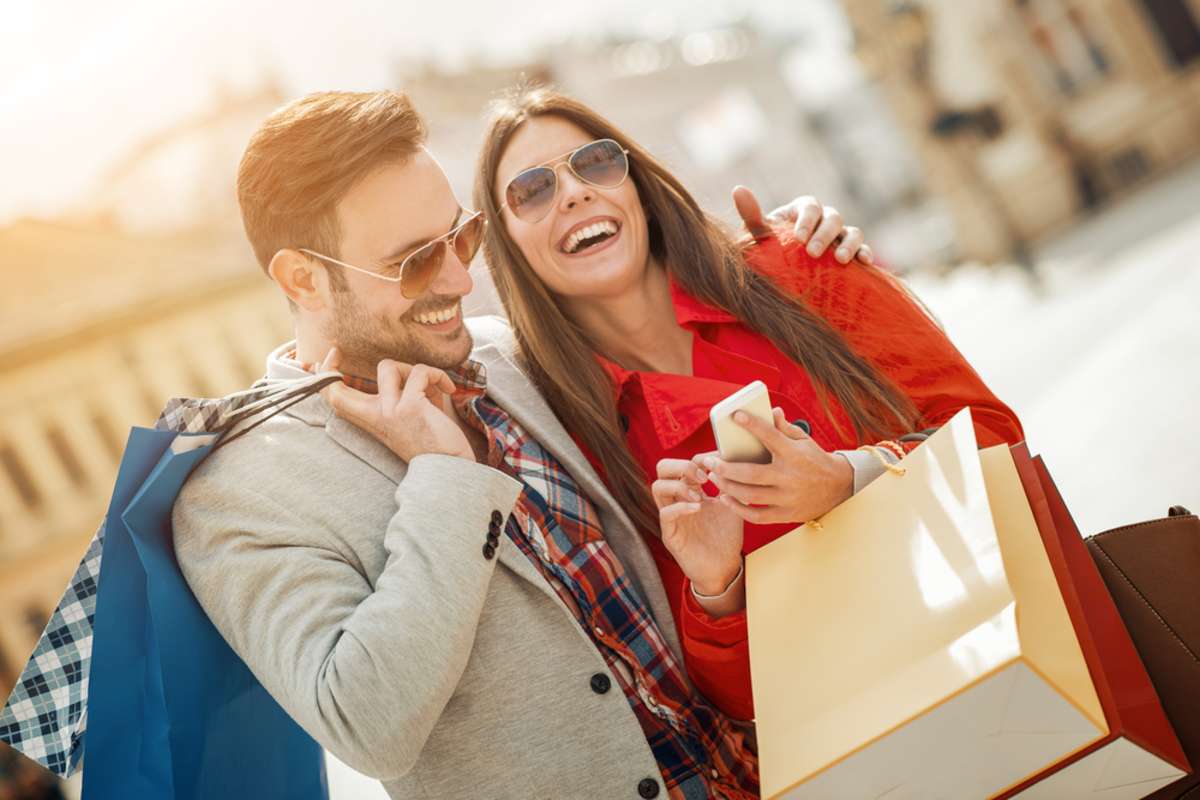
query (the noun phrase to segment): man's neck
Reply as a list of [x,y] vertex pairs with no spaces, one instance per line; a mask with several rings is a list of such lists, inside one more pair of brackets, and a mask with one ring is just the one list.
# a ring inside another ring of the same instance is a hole
[[637,285],[618,296],[599,299],[589,298],[586,302],[573,304],[568,300],[566,304],[568,312],[583,329],[597,350],[627,368],[690,375],[692,368],[692,334],[676,323],[667,270],[652,262],[647,266],[644,279]]

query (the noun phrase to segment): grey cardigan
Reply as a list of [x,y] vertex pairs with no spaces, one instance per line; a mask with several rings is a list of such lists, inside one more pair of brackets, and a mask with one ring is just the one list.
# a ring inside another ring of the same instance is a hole
[[[652,778],[665,797],[660,774],[640,726],[602,657],[551,588],[513,544],[502,536],[495,559],[482,552],[493,513],[507,518],[521,490],[517,481],[487,466],[447,456],[423,455],[406,464],[361,430],[336,417],[322,397],[312,397],[216,452],[189,478],[174,509],[175,546],[182,572],[212,621],[271,694],[316,740],[350,767],[381,780],[391,798],[638,798],[638,783]],[[476,346],[472,356],[488,368],[488,393],[566,466],[597,506],[607,537],[651,608],[664,636],[682,663],[670,610],[650,553],[564,429],[513,361],[511,332],[499,318],[470,320]],[[273,358],[268,377],[291,380],[304,375]],[[608,673],[613,689],[600,694],[591,686],[595,674]]]

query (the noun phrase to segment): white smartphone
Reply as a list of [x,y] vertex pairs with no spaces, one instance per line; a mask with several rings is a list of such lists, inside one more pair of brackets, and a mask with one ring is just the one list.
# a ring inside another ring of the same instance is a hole
[[773,415],[767,388],[762,381],[754,381],[713,406],[710,412],[710,420],[720,456],[724,461],[737,462],[770,463],[771,454],[764,445],[747,430],[733,421],[732,415],[740,410],[757,417],[773,427]]

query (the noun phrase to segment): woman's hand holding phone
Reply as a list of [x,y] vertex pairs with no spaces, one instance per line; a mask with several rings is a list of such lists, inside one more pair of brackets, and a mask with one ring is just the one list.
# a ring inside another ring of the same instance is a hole
[[740,519],[754,524],[787,523],[800,524],[819,517],[850,497],[853,492],[853,469],[845,458],[824,450],[799,427],[789,423],[781,408],[773,408],[773,426],[754,416],[740,411],[733,415],[733,421],[754,435],[771,453],[771,463],[763,464],[724,461],[718,452],[700,453],[691,462],[704,469],[706,479],[712,481],[720,491],[719,502]]
[[657,478],[650,487],[660,514],[660,524],[663,544],[675,559],[698,593],[711,596],[721,594],[737,576],[742,564],[743,522],[728,506],[704,494],[702,487],[707,478],[705,471],[692,461],[680,459],[663,459],[657,463]]

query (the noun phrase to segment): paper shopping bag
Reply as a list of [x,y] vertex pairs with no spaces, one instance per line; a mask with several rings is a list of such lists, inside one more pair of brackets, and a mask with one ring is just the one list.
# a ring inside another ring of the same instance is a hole
[[1197,772],[1156,792],[1150,800],[1175,800],[1179,798],[1200,798],[1200,587],[1200,519],[1175,506],[1165,518],[1124,526],[1089,537],[1085,542],[1117,606],[1184,749]]
[[885,474],[820,520],[820,528],[804,525],[746,557],[750,652],[763,796],[797,798],[966,799],[996,796],[1108,735],[1104,713],[1035,522],[1006,448],[994,454],[978,453],[969,410],[963,410],[900,463],[903,474]]
[[1189,770],[1189,764],[1137,651],[1080,534],[1040,457],[1031,458],[1024,444],[1011,447],[1012,457],[1086,658],[1108,723],[1109,734],[1083,751],[1068,758],[1006,795],[1029,800],[1070,800],[1088,798],[1110,800],[1136,800],[1179,780]]
[[171,512],[174,500],[190,472],[212,449],[338,378],[326,376],[282,386],[269,386],[213,400],[171,400],[154,430],[134,427],[128,439],[106,518],[0,716],[0,739],[64,775],[83,762],[83,800],[200,800],[204,798],[282,797],[321,800],[328,796],[322,750],[274,701],[207,619],[179,570],[171,541]]

